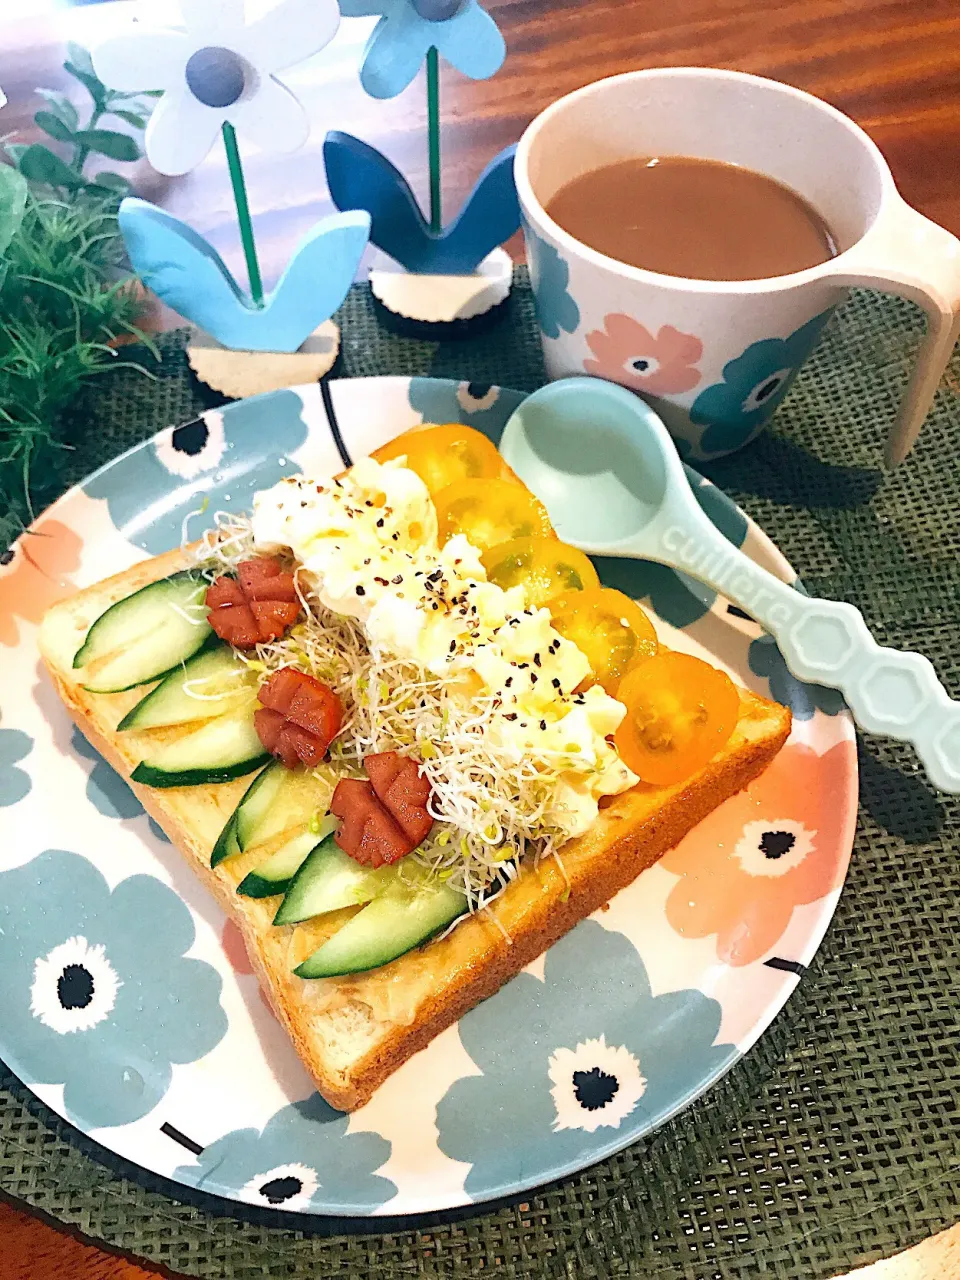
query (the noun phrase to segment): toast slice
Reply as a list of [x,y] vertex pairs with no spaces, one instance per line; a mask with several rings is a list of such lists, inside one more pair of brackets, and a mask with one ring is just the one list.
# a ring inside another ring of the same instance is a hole
[[[481,1000],[490,995],[581,920],[590,915],[682,839],[703,817],[761,773],[788,738],[792,718],[786,708],[743,690],[737,730],[722,751],[694,777],[673,786],[640,785],[622,795],[604,799],[597,824],[561,849],[563,873],[553,858],[525,871],[490,908],[497,922],[482,913],[466,919],[452,933],[375,970],[350,977],[305,981],[290,971],[340,925],[352,909],[295,926],[273,927],[276,902],[238,896],[235,887],[251,867],[245,854],[210,868],[212,846],[250,781],[250,777],[223,784],[158,790],[130,783],[144,807],[186,857],[242,933],[251,960],[276,1013],[325,1099],[334,1107],[350,1112],[365,1104],[380,1084],[402,1063]],[[42,656],[64,703],[89,742],[127,779],[141,758],[146,735],[115,732],[120,719],[145,693],[144,687],[113,694],[92,694],[82,689],[70,664],[90,625],[108,606],[149,583],[188,566],[187,554],[178,550],[137,565],[50,608],[39,632]]]

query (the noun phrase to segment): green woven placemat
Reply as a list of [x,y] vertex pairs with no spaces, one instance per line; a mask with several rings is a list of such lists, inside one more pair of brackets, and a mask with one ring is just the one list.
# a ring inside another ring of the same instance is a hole
[[[757,1274],[811,1280],[890,1254],[960,1219],[960,957],[960,801],[931,793],[907,749],[867,738],[861,745],[862,805],[854,860],[835,920],[817,960],[772,1028],[723,1082],[678,1118],[618,1156],[513,1204],[415,1222],[367,1223],[354,1235],[335,1222],[295,1222],[266,1214],[236,1219],[230,1206],[195,1196],[185,1203],[171,1184],[121,1166],[41,1106],[11,1076],[0,1074],[0,1188],[103,1241],[191,1275],[227,1280],[258,1276],[365,1277],[564,1277],[580,1280],[657,1276],[698,1280]],[[929,653],[954,696],[960,695],[960,441],[960,360],[942,385],[934,412],[909,462],[889,476],[879,471],[882,442],[923,327],[917,311],[902,302],[856,293],[837,315],[770,432],[752,447],[708,472],[771,534],[814,592],[855,601],[880,640]],[[365,288],[355,288],[343,309],[343,376],[395,373],[447,376],[531,389],[544,377],[528,288],[521,276],[504,326],[484,337],[440,346],[382,334]],[[180,335],[166,335],[157,381],[121,370],[86,408],[73,469],[75,478],[165,425],[192,417],[205,402],[183,367]]]

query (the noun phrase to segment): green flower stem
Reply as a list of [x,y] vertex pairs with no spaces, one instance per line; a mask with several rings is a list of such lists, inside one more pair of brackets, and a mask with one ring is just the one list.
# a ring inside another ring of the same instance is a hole
[[229,122],[223,122],[222,131],[236,207],[252,300],[257,309],[263,307],[263,289],[242,165],[235,130]]
[[437,47],[431,47],[428,52],[426,64],[430,186],[430,228],[433,233],[440,233],[442,229],[440,128],[439,85],[439,61]]

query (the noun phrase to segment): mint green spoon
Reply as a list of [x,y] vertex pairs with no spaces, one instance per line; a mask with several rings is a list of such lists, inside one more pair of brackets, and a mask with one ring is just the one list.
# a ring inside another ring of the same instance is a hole
[[932,783],[945,792],[960,792],[960,703],[950,700],[927,657],[878,647],[858,610],[848,603],[807,598],[763,569],[725,539],[702,512],[692,492],[673,443],[659,418],[643,401],[619,385],[584,377],[560,380],[533,393],[515,410],[504,430],[499,450],[509,465],[544,504],[561,539],[590,553],[655,561],[691,575],[749,613],[776,640],[789,670],[798,678],[840,690],[862,729],[913,743]]

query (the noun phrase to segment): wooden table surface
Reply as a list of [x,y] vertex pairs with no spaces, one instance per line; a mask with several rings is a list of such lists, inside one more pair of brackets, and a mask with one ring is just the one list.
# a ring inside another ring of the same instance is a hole
[[[905,198],[960,236],[960,12],[959,0],[787,0],[759,5],[756,0],[487,0],[506,37],[509,55],[503,71],[490,82],[470,83],[451,70],[443,75],[444,196],[448,210],[467,192],[487,159],[518,137],[533,115],[557,97],[602,76],[647,66],[716,65],[776,77],[826,98],[867,129],[886,155]],[[391,102],[374,102],[361,92],[355,70],[370,22],[346,22],[333,46],[285,77],[307,106],[315,126],[309,145],[294,156],[250,155],[246,171],[266,284],[278,276],[296,239],[329,208],[320,153],[326,128],[343,127],[375,144],[402,168],[422,196],[426,187],[425,107],[422,81]],[[34,88],[70,85],[60,67],[64,38],[89,43],[130,20],[132,3],[110,3],[65,10],[43,0],[0,0],[0,82],[10,101],[0,120],[0,132],[32,140],[32,113],[42,105]],[[143,1280],[159,1273],[98,1249],[0,1201],[0,1276],[24,1280]],[[223,155],[216,152],[186,179],[161,178],[141,163],[131,173],[140,193],[187,219],[212,240],[236,270],[242,267]],[[887,1261],[856,1271],[858,1280],[960,1280],[959,1226]],[[150,0],[151,13],[163,7],[162,0]],[[51,13],[31,17],[43,5]]]

